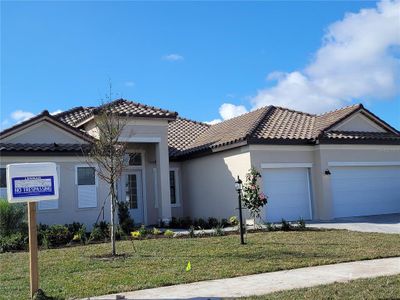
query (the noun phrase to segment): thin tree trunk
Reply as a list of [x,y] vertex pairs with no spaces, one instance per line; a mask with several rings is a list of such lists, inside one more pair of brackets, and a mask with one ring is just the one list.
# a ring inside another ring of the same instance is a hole
[[115,235],[115,200],[116,202],[115,195],[115,187],[113,183],[111,185],[111,226],[111,236],[112,252],[112,256],[115,256],[116,254]]

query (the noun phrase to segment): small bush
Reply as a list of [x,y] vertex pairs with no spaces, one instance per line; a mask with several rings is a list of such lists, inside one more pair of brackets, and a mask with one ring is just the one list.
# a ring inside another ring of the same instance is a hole
[[195,236],[195,229],[193,225],[191,226],[190,227],[188,231],[189,231],[189,236],[190,238],[194,238]]
[[90,241],[105,241],[109,239],[110,235],[110,228],[108,223],[104,221],[102,221],[98,223],[93,225],[93,228],[89,238]]
[[123,232],[127,235],[133,230],[134,226],[134,221],[131,217],[129,213],[129,207],[128,202],[118,202],[118,213],[119,223],[121,228]]
[[229,226],[229,223],[227,219],[223,218],[220,223],[223,228],[224,226],[224,228]]
[[268,222],[266,223],[267,229],[267,231],[276,231],[277,229],[275,225],[272,223]]
[[48,227],[48,228],[45,232],[45,238],[47,239],[48,245],[49,246],[56,246],[65,245],[67,244],[72,240],[73,236],[66,226],[62,225],[53,225]]
[[239,223],[239,222],[236,216],[231,216],[229,219],[229,224],[233,226],[237,226]]
[[292,230],[292,225],[284,219],[282,219],[281,224],[281,230],[285,231],[289,231]]
[[197,227],[201,229],[206,229],[208,228],[208,224],[207,221],[203,220],[205,219],[199,218],[198,221],[198,225]]
[[162,233],[161,230],[155,227],[154,227],[152,231],[152,234],[155,235],[160,235]]
[[188,228],[193,225],[193,221],[190,217],[186,217],[184,218],[179,218],[179,228]]
[[216,236],[221,236],[225,235],[225,231],[224,231],[222,226],[217,226],[213,228],[212,227],[213,233],[213,235]]
[[179,227],[179,223],[177,219],[178,218],[172,217],[170,222],[169,225],[170,228],[177,228]]
[[27,224],[26,205],[22,204],[9,203],[6,199],[0,199],[0,236],[4,236],[19,232],[26,233],[27,235]]
[[306,228],[306,224],[303,218],[300,218],[297,222],[297,228],[300,230],[305,230]]
[[219,226],[219,221],[215,218],[212,217],[208,218],[208,226],[209,228],[213,228]]
[[0,253],[7,252],[11,251],[24,250],[27,248],[28,241],[28,237],[19,232],[18,233],[14,233],[7,236],[0,236]]
[[139,231],[142,237],[146,237],[145,236],[152,233],[152,231],[147,229],[144,225],[141,225],[141,226],[138,231]]
[[140,231],[135,231],[131,232],[131,237],[135,239],[139,239],[143,236],[142,235]]
[[167,230],[164,232],[164,236],[170,238],[172,238],[174,236],[174,232],[171,230]]

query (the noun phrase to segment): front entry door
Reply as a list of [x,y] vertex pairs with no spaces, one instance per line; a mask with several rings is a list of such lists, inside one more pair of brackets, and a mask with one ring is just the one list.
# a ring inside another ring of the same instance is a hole
[[142,180],[141,171],[129,171],[123,173],[122,180],[122,200],[128,202],[129,207],[131,216],[136,224],[139,223],[143,223],[144,220],[143,205]]

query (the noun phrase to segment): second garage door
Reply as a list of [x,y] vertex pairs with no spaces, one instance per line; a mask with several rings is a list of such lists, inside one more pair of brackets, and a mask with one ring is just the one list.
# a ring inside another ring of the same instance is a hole
[[263,219],[268,222],[277,222],[283,219],[290,221],[294,221],[300,218],[307,220],[311,219],[311,208],[310,189],[308,168],[295,167],[297,168],[269,168],[263,170],[263,182],[264,192],[268,197],[268,202],[265,207]]
[[332,168],[331,180],[333,201],[333,213],[335,218],[342,217],[358,216],[373,215],[395,213],[400,213],[400,166],[353,166],[351,167],[338,167]]

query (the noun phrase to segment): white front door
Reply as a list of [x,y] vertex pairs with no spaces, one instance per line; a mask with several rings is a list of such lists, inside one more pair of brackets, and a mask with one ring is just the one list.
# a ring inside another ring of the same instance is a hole
[[295,221],[301,218],[305,220],[309,220],[312,218],[311,213],[311,208],[310,185],[308,172],[308,168],[295,167],[297,168],[276,168],[264,169],[262,176],[264,191],[265,194],[268,198],[268,202],[265,207],[263,219],[268,222],[278,222],[284,219],[287,221]]
[[141,170],[136,170],[134,171],[130,171],[124,172],[121,179],[122,183],[122,201],[128,202],[131,216],[134,220],[135,224],[144,222],[143,204],[142,181]]
[[400,166],[353,166],[351,167],[336,167],[331,169],[331,181],[333,201],[333,213],[335,218],[343,217],[373,215],[396,213],[400,213]]

